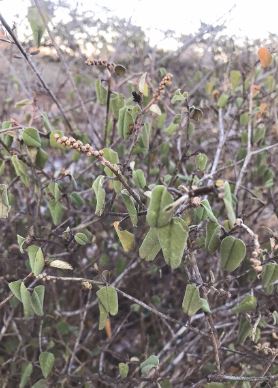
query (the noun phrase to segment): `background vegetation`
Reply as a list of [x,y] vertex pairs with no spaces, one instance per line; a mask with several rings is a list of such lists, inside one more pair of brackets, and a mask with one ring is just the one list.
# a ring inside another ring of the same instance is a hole
[[246,42],[240,45],[224,35],[223,26],[202,25],[197,34],[179,37],[179,50],[167,52],[150,46],[142,30],[128,22],[114,18],[103,21],[88,13],[83,14],[70,10],[70,22],[54,25],[53,20],[59,4],[35,0],[27,12],[32,34],[20,40],[15,26],[9,26],[1,15],[0,144],[0,223],[2,242],[0,249],[0,387],[115,387],[274,387],[278,380],[277,339],[277,286],[278,276],[276,150],[278,144],[276,36],[270,36],[268,42]]

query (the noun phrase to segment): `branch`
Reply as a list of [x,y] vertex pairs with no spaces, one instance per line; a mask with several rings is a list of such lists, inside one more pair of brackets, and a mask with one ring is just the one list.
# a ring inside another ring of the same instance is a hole
[[73,132],[73,129],[68,119],[65,114],[63,109],[58,100],[51,90],[45,82],[35,66],[24,50],[24,49],[20,43],[12,30],[9,26],[6,21],[3,17],[1,13],[0,15],[0,20],[3,25],[12,38],[15,44],[18,48],[21,53],[39,80],[44,89],[45,89],[52,99],[53,101],[57,106],[62,116],[70,131]]

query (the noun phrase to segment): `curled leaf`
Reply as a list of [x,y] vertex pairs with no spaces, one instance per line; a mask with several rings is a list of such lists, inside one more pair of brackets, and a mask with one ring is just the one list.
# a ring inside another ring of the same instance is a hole
[[49,266],[51,267],[67,270],[73,270],[73,267],[69,263],[62,260],[56,259],[58,260],[54,260],[50,262]]
[[125,252],[129,252],[134,248],[135,242],[134,238],[134,234],[133,234],[126,230],[121,230],[119,226],[120,222],[117,221],[113,224],[119,239]]

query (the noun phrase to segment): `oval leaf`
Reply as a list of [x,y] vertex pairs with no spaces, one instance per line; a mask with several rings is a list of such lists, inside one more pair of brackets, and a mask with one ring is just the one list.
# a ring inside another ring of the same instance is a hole
[[104,210],[105,204],[105,199],[106,193],[103,187],[104,178],[106,178],[102,175],[99,175],[95,180],[92,185],[92,187],[95,193],[97,201],[95,213],[96,215],[101,216]]
[[220,246],[220,250],[221,262],[222,266],[226,271],[231,272],[238,268],[245,256],[246,252],[246,247],[243,241],[240,239],[235,238],[231,236],[228,236],[223,239]]
[[44,261],[44,257],[41,248],[35,245],[32,245],[28,247],[27,251],[28,253],[30,266],[35,276],[39,275],[42,271],[44,267],[45,262]]
[[23,304],[24,314],[25,317],[29,317],[33,315],[33,312],[31,300],[31,295],[29,291],[27,289],[24,283],[22,282],[20,286],[20,294],[21,300]]
[[43,376],[46,378],[49,376],[53,368],[55,360],[53,353],[49,352],[42,352],[39,357],[39,361]]
[[115,288],[111,286],[105,286],[101,288],[96,293],[100,303],[101,303],[105,310],[110,314],[114,316],[118,313],[118,297],[117,292]]
[[22,134],[22,138],[24,142],[27,146],[38,148],[42,147],[41,146],[41,139],[37,129],[36,128],[28,127],[30,128],[25,128]]
[[190,316],[194,315],[197,311],[201,309],[203,305],[202,299],[201,299],[199,294],[199,290],[195,284],[188,284],[186,288],[182,304],[182,308],[185,314],[189,315]]
[[157,185],[152,191],[151,195],[151,199],[148,207],[146,220],[151,227],[161,227],[167,225],[170,221],[172,217],[173,211],[165,211],[166,207],[173,203],[173,198],[172,196],[163,185]]
[[161,248],[158,238],[156,228],[150,228],[150,229],[144,239],[139,249],[139,254],[140,258],[144,259],[147,261],[153,261],[159,252]]
[[186,245],[187,240],[188,236],[188,230],[187,226],[183,220],[178,218],[174,218],[171,223],[163,227],[157,229],[157,234],[160,245],[161,246],[164,258],[167,264],[171,266],[172,269],[178,268],[180,266]]

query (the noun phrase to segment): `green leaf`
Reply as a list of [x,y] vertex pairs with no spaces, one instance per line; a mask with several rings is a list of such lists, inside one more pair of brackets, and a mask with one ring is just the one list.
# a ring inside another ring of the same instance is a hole
[[217,106],[220,108],[224,108],[227,105],[229,97],[228,95],[223,93],[219,98],[217,102]]
[[16,102],[15,104],[15,108],[21,108],[32,104],[32,100],[30,99],[23,99],[21,100]]
[[231,272],[238,268],[245,256],[246,252],[246,247],[243,241],[240,239],[235,238],[231,236],[226,236],[221,242],[220,248],[221,264],[223,268],[224,269],[229,272]]
[[25,128],[22,134],[22,138],[24,142],[27,146],[38,148],[42,147],[41,146],[41,139],[37,129],[36,128],[28,127],[30,128]]
[[189,315],[190,316],[194,315],[196,312],[202,308],[203,304],[202,298],[200,298],[199,291],[199,290],[195,284],[188,284],[186,288],[182,304],[182,308],[185,314]]
[[10,210],[11,208],[9,203],[8,192],[8,186],[5,184],[0,184],[0,219],[3,218],[7,218]]
[[172,98],[171,99],[171,103],[174,104],[178,102],[184,102],[188,97],[188,93],[186,92],[181,92],[181,89],[177,89],[174,94]]
[[113,223],[113,225],[115,229],[122,246],[125,252],[130,252],[134,247],[135,243],[134,234],[133,234],[126,230],[121,230],[119,227],[119,223],[121,223],[117,221]]
[[79,207],[79,208],[85,204],[85,202],[81,196],[78,192],[74,192],[70,193],[70,199],[74,206]]
[[44,125],[44,127],[47,131],[48,132],[54,131],[54,129],[50,121],[47,113],[46,112],[42,112],[41,115],[42,120]]
[[233,207],[233,201],[230,186],[228,182],[226,181],[224,184],[224,196],[223,198],[226,210],[227,215],[230,223],[230,226],[233,227],[235,223],[236,219],[236,216]]
[[147,154],[149,150],[149,145],[151,133],[151,125],[148,123],[144,123],[144,124],[141,130],[141,134],[138,140],[139,151],[145,154]]
[[198,170],[203,171],[207,168],[206,167],[208,159],[207,155],[203,153],[198,153],[198,154],[195,159],[196,167]]
[[[117,166],[115,166],[116,168],[119,163],[119,160],[118,153],[110,148],[103,148],[104,158],[113,164]],[[119,193],[122,189],[122,184],[117,180],[113,180],[113,187],[116,193]],[[105,167],[104,170],[105,174],[110,177],[116,177],[114,173],[107,167]]]
[[144,239],[139,249],[139,254],[140,258],[144,259],[147,261],[153,261],[161,249],[157,234],[156,228],[150,228],[150,229]]
[[152,355],[145,360],[145,361],[140,364],[140,368],[142,376],[146,377],[152,369],[157,367],[159,364],[159,360],[158,356]]
[[206,313],[209,314],[211,313],[210,307],[207,299],[203,298],[200,298],[202,305],[201,309]]
[[59,185],[55,182],[51,182],[47,187],[47,192],[51,199],[55,199],[53,200],[58,201],[61,197],[62,196],[61,192],[59,188]]
[[122,363],[122,362],[118,364],[119,372],[121,378],[123,379],[127,377],[128,376],[129,368],[128,364],[126,363]]
[[39,361],[43,376],[46,378],[49,376],[53,368],[55,360],[54,354],[50,352],[41,352],[39,357]]
[[103,183],[105,178],[103,175],[99,175],[95,180],[92,185],[92,187],[94,191],[96,196],[97,202],[95,213],[96,215],[101,216],[104,210],[105,204],[105,199],[106,193],[103,187]]
[[269,263],[264,266],[263,265],[262,278],[262,283],[264,287],[268,287],[272,284],[277,280],[278,280],[278,264],[274,263]]
[[137,211],[135,205],[134,199],[131,197],[126,189],[125,189],[121,191],[121,196],[127,210],[129,214],[132,225],[136,227],[138,222],[138,218]]
[[241,79],[241,75],[240,71],[236,70],[232,70],[230,73],[230,80],[233,91],[234,90],[240,85]]
[[256,309],[257,305],[257,301],[256,297],[249,295],[247,295],[239,304],[232,309],[233,314],[234,313],[238,313],[254,311]]
[[167,225],[170,221],[173,215],[173,211],[167,211],[164,209],[173,202],[173,198],[171,194],[167,191],[166,187],[161,185],[157,185],[152,191],[149,206],[147,211],[147,215],[146,219],[150,227],[161,227]]
[[133,180],[136,186],[141,189],[144,189],[146,185],[146,181],[143,170],[139,169],[135,170],[133,170],[132,175]]
[[237,343],[241,344],[242,345],[250,334],[252,333],[252,326],[248,319],[246,319],[243,315],[240,320],[238,334]]
[[205,247],[208,251],[208,252],[212,254],[217,250],[220,245],[220,239],[221,229],[220,225],[214,222],[210,221],[209,221],[206,228],[206,232]]
[[209,203],[208,200],[203,200],[200,205],[204,208],[206,212],[206,216],[212,221],[218,224],[218,220],[217,219],[213,213],[213,212]]
[[89,241],[88,236],[84,233],[80,232],[75,234],[74,238],[77,243],[77,244],[81,245],[85,245],[89,243]]
[[109,315],[107,310],[106,310],[102,304],[102,303],[99,302],[98,304],[99,308],[99,327],[98,325],[99,330],[103,330],[105,328],[106,322],[108,318]]
[[45,286],[41,285],[40,285],[34,288],[31,298],[31,302],[33,311],[39,316],[43,316],[43,307],[45,290]]
[[95,82],[95,86],[96,92],[97,102],[101,105],[106,105],[107,101],[107,90],[103,85],[101,81],[102,80],[97,79]]
[[101,288],[96,292],[99,301],[107,312],[113,316],[117,314],[118,312],[118,297],[117,292],[115,288],[111,286],[105,286]]
[[24,388],[28,382],[29,379],[33,371],[33,366],[31,362],[25,362],[22,368],[21,377],[19,385],[19,388]]
[[43,169],[48,159],[48,153],[41,148],[40,147],[37,151],[35,162],[37,168]]
[[49,201],[48,202],[48,206],[51,216],[53,223],[56,226],[60,224],[62,220],[64,213],[65,210],[63,206],[60,202],[54,199]]
[[116,119],[120,118],[119,117],[119,111],[125,104],[125,100],[123,95],[122,94],[114,93],[116,94],[112,95],[110,103],[111,105],[111,110]]
[[157,228],[157,234],[160,245],[161,246],[164,258],[167,264],[171,266],[172,269],[178,268],[180,266],[186,245],[188,236],[188,228],[186,224],[182,219],[178,218],[173,218],[173,220],[167,225],[163,227]]
[[28,253],[30,266],[35,276],[39,275],[42,271],[44,267],[44,257],[41,248],[35,245],[32,245],[28,247],[27,251]]
[[15,170],[16,175],[19,177],[23,184],[27,187],[29,187],[29,177],[27,172],[27,168],[26,164],[19,159],[18,159],[17,155],[13,155],[11,158],[12,163]]
[[119,134],[122,138],[127,139],[131,134],[133,130],[136,118],[139,112],[139,108],[137,106],[131,105],[124,105],[119,111],[119,118],[117,124],[118,132]]
[[32,303],[31,302],[31,297],[30,293],[27,289],[24,283],[22,282],[20,286],[20,294],[21,300],[23,304],[24,314],[25,317],[29,317],[33,315]]
[[15,280],[17,281],[10,282],[8,285],[10,289],[13,294],[21,303],[21,300],[22,302],[20,289],[22,281],[20,280]]
[[41,379],[39,380],[34,384],[30,387],[33,388],[47,388],[49,387],[46,379]]

